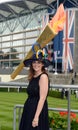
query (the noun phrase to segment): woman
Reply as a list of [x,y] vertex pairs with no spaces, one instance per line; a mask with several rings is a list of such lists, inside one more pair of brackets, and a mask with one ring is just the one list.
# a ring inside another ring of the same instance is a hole
[[47,67],[51,64],[50,63],[46,58],[42,50],[39,50],[33,57],[33,58],[25,60],[24,62],[25,66],[30,66],[29,77],[28,75],[29,83],[29,84],[27,88],[28,97],[24,105],[24,107],[21,120],[19,128],[19,130],[49,130],[48,117],[48,112],[47,97],[49,86],[48,88],[49,84],[48,75],[46,71],[45,67]]

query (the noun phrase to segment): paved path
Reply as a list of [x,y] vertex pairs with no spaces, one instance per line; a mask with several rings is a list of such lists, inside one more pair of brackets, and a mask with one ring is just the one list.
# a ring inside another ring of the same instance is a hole
[[[0,75],[1,81],[2,82],[6,82],[15,81],[12,79],[11,79],[10,75]],[[26,75],[19,75],[14,79],[16,80],[22,78],[26,77]]]

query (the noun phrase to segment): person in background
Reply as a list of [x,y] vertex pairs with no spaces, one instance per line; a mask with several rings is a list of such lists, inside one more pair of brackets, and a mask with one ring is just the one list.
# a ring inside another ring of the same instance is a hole
[[64,99],[65,93],[65,91],[63,87],[61,93],[61,98]]
[[66,89],[65,92],[66,99],[68,99],[68,89]]
[[27,67],[29,67],[29,73],[28,77],[29,81],[29,84],[27,88],[28,97],[24,105],[23,111],[19,127],[19,130],[49,130],[48,113],[48,107],[47,98],[49,87],[49,80],[46,68],[47,67],[50,65],[50,61],[47,58],[43,51],[44,50],[38,50],[36,54],[34,54],[31,58],[24,61],[24,65]]

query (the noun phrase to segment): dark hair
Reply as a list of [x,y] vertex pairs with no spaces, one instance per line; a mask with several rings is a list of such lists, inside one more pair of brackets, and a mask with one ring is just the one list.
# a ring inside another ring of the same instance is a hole
[[[35,72],[31,64],[29,71],[28,78],[29,82],[34,76]],[[42,66],[42,71],[43,73],[47,73],[45,67],[46,66]]]

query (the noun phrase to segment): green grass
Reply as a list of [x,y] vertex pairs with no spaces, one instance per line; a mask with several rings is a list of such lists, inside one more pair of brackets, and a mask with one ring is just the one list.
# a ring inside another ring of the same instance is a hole
[[[0,130],[13,130],[13,114],[14,106],[17,104],[24,104],[25,101],[27,97],[27,94],[23,92],[22,93],[12,92],[0,92]],[[48,105],[49,107],[62,108],[67,108],[67,105],[68,103],[66,99],[60,99],[56,98],[48,97]],[[74,95],[71,97],[71,109],[78,109],[78,99],[76,99]],[[17,112],[17,125],[18,123],[18,110]],[[18,130],[18,124],[17,126],[17,130]]]
[[26,93],[15,93],[9,92],[11,93],[5,92],[0,92],[0,130],[13,130],[13,114],[14,106],[17,104],[24,104],[24,102],[27,97]]

